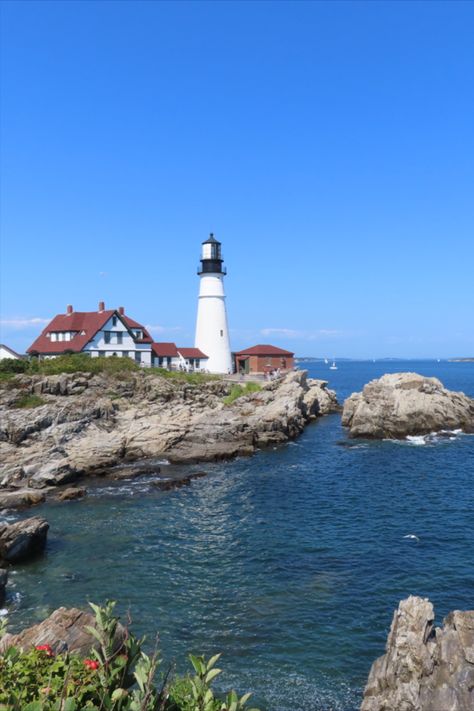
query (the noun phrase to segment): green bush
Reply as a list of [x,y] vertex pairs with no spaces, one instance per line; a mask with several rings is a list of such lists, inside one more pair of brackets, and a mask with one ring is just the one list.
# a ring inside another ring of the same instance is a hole
[[29,366],[29,361],[26,359],[4,358],[0,360],[0,373],[23,373],[27,371]]
[[239,398],[261,390],[261,386],[257,383],[253,382],[249,382],[244,386],[237,384],[233,385],[229,394],[223,400],[226,405],[232,404],[235,400]]
[[134,361],[126,357],[92,357],[84,353],[78,353],[59,356],[54,358],[41,360],[33,359],[30,362],[30,366],[27,372],[49,375],[68,373],[85,372],[94,374],[97,373],[119,373],[136,372],[142,369]]
[[114,639],[119,619],[113,615],[115,602],[108,602],[102,607],[91,604],[95,617],[95,626],[87,628],[97,641],[96,649],[92,649],[86,659],[73,654],[55,654],[50,646],[45,644],[26,652],[13,647],[0,655],[0,711],[236,711],[243,711],[251,694],[239,698],[233,690],[224,698],[216,697],[211,686],[213,681],[222,671],[215,666],[220,655],[216,655],[207,661],[202,657],[189,656],[195,673],[184,677],[172,677],[170,668],[166,673],[158,675],[160,660],[157,650],[151,657],[142,651],[143,640],[138,640],[126,629],[125,641],[119,650],[115,650]]

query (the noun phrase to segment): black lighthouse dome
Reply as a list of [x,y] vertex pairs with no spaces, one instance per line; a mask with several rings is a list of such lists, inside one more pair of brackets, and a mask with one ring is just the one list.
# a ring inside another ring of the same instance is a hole
[[202,243],[201,254],[201,264],[198,270],[198,274],[209,273],[226,274],[226,270],[223,266],[223,260],[221,250],[221,243],[215,239],[213,233],[211,233],[208,239]]

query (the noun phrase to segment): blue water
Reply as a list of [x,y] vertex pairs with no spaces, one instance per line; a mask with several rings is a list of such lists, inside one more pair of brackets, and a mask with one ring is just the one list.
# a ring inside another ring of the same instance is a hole
[[[452,608],[473,608],[474,570],[474,436],[462,435],[425,444],[349,441],[336,414],[310,425],[296,442],[228,463],[204,466],[210,475],[174,492],[159,492],[143,480],[112,486],[103,482],[91,488],[90,496],[83,501],[39,506],[34,512],[47,517],[51,526],[46,556],[13,573],[10,597],[12,625],[21,626],[41,618],[59,605],[84,605],[86,600],[119,599],[121,612],[131,608],[136,633],[159,633],[164,658],[182,660],[189,651],[206,653],[222,652],[222,685],[255,692],[254,703],[269,711],[352,711],[357,708],[371,662],[382,653],[394,607],[409,593],[431,597],[439,620]],[[314,377],[328,378],[341,399],[383,373],[410,370],[439,377],[447,387],[474,395],[474,363],[384,363],[341,362],[336,372],[321,363],[304,363]],[[415,533],[420,543],[403,537]]]

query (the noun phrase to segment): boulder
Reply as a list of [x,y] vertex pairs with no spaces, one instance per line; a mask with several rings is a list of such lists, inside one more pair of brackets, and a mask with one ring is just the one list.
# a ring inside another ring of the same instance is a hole
[[414,373],[397,373],[385,375],[368,383],[361,392],[352,394],[344,403],[342,418],[342,425],[349,428],[350,436],[369,438],[402,438],[408,435],[422,435],[443,430],[453,430],[460,429],[466,432],[474,432],[474,400],[462,393],[447,390],[437,378],[424,376]]
[[[66,651],[84,656],[89,654],[90,650],[98,646],[97,640],[87,631],[86,626],[95,626],[95,619],[93,614],[74,608],[59,607],[46,620],[15,635],[6,633],[0,641],[0,653],[4,653],[8,648],[14,646],[26,651],[37,646],[46,644],[50,645],[54,654]],[[119,650],[125,639],[126,630],[119,624],[116,631],[113,651]]]
[[58,500],[63,501],[73,500],[81,498],[85,496],[87,492],[86,488],[72,487],[67,488],[58,495]]
[[434,607],[428,599],[412,596],[401,602],[394,615],[386,646],[386,653],[372,664],[360,711],[471,711],[474,707],[474,611],[452,612],[445,619],[442,628],[434,628]]
[[47,532],[50,527],[46,520],[40,517],[34,517],[15,522],[12,524],[0,524],[0,559],[12,563],[23,561],[33,557],[44,550],[46,543]]
[[41,503],[45,501],[45,495],[44,493],[34,489],[24,488],[26,489],[21,489],[9,491],[0,491],[0,508],[16,508],[25,507]]

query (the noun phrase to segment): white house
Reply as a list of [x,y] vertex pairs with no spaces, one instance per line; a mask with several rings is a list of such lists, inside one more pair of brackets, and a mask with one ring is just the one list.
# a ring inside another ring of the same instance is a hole
[[5,359],[22,359],[21,355],[17,353],[7,346],[3,344],[0,344],[0,360]]
[[120,307],[116,310],[106,310],[104,302],[100,302],[96,312],[75,312],[72,306],[68,305],[66,313],[55,316],[27,351],[31,355],[36,355],[42,358],[50,358],[69,353],[86,353],[93,357],[129,357],[144,366],[162,367],[171,370],[196,371],[207,371],[208,357],[197,348],[179,348],[173,343],[155,343],[145,327],[125,314],[124,308]]
[[52,357],[63,354],[84,352],[94,357],[129,357],[146,366],[152,365],[152,338],[144,326],[125,315],[123,307],[116,310],[106,310],[104,302],[100,302],[96,312],[75,312],[72,306],[68,305],[66,313],[55,316],[27,351],[31,355],[37,355],[41,357]]

